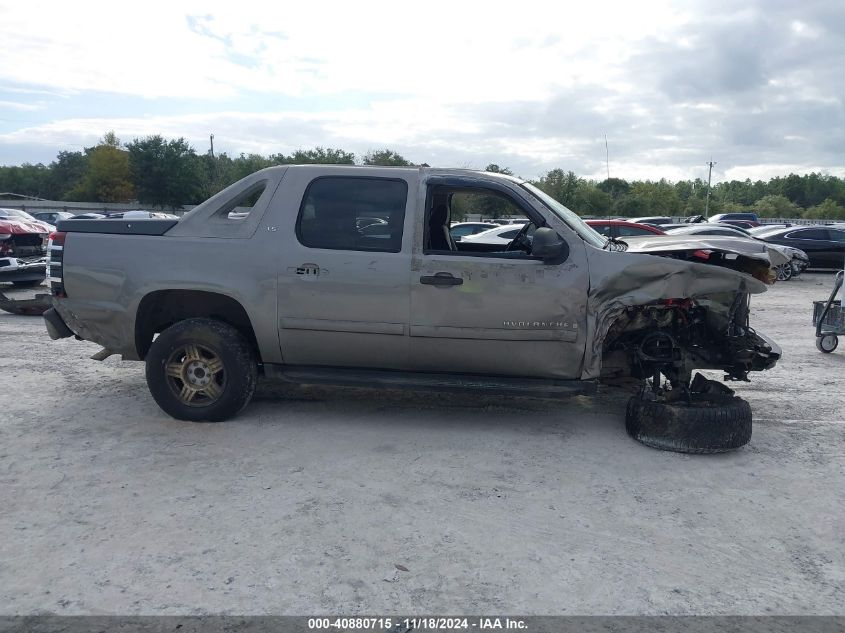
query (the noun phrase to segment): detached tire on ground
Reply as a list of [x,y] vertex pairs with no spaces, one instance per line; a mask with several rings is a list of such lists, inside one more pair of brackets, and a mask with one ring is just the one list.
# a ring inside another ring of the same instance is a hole
[[752,416],[750,405],[739,397],[722,394],[692,393],[691,402],[656,402],[641,393],[629,399],[626,415],[626,430],[631,437],[649,447],[675,452],[704,454],[724,452],[742,447],[749,442],[752,432]]
[[241,411],[251,400],[257,381],[257,360],[251,345],[237,329],[226,323],[209,318],[195,318],[176,323],[160,334],[153,343],[146,357],[146,378],[149,390],[160,408],[173,417],[181,420],[214,422],[229,419]]

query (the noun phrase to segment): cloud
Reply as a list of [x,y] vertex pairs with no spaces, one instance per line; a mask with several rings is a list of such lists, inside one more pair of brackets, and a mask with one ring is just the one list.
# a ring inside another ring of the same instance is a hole
[[[578,4],[526,2],[521,4],[432,2],[413,8],[391,2],[253,5],[189,0],[183,3],[58,5],[48,13],[26,3],[9,4],[0,18],[0,32],[6,44],[0,78],[10,88],[68,95],[120,94],[144,104],[145,116],[136,111],[93,116],[68,111],[66,99],[49,99],[40,124],[6,125],[0,136],[0,162],[13,162],[21,147],[42,147],[48,161],[58,148],[92,144],[109,128],[125,139],[152,133],[186,137],[201,150],[213,132],[216,147],[231,153],[269,153],[322,145],[362,152],[386,146],[430,164],[481,167],[492,161],[532,178],[555,166],[602,179],[606,174],[604,138],[609,140],[611,175],[632,178],[681,178],[703,176],[711,154],[717,162],[716,178],[739,174],[777,175],[784,168],[845,174],[844,84],[838,75],[845,64],[845,13],[840,3],[808,0],[799,6],[785,1],[650,3],[595,2]],[[38,95],[8,99],[31,109]]]

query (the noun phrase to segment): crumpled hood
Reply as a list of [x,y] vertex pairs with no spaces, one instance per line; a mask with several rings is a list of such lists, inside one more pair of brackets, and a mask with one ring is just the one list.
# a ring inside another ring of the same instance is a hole
[[14,235],[31,234],[44,234],[48,232],[43,227],[24,220],[12,220],[5,218],[0,219],[0,233],[5,233]]
[[[721,298],[729,303],[737,293],[752,294],[766,292],[766,285],[751,274],[719,265],[684,260],[670,255],[689,250],[717,250],[716,242],[730,242],[729,238],[725,240],[699,240],[663,239],[659,236],[655,238],[631,238],[629,245],[637,242],[637,248],[629,248],[627,252],[617,252],[589,248],[590,288],[587,304],[587,339],[589,345],[585,352],[582,379],[593,379],[600,375],[603,343],[613,322],[629,306],[644,305],[669,299],[695,298]],[[750,254],[737,254],[747,247],[743,244],[731,246],[727,244],[724,251],[747,259],[743,260],[765,270],[770,265],[767,251],[760,249],[749,249]],[[784,257],[773,250],[777,257]]]
[[739,237],[721,237],[697,235],[674,236],[670,235],[625,238],[624,240],[628,245],[628,252],[663,255],[680,252],[690,252],[702,250],[718,252],[735,255],[765,262],[772,268],[779,266],[788,262],[790,258],[785,252],[771,244],[751,239],[746,239]]

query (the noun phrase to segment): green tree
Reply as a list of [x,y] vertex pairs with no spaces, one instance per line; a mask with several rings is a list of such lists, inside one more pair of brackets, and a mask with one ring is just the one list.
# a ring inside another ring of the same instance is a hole
[[48,193],[47,198],[55,200],[66,200],[71,191],[82,183],[88,168],[88,156],[82,152],[60,151],[57,156],[56,160],[49,165],[50,171],[48,182]]
[[819,204],[810,208],[805,212],[803,217],[807,218],[818,219],[845,220],[845,207],[828,198]]
[[503,168],[496,164],[491,163],[485,167],[484,171],[493,173],[497,173],[505,175],[513,175],[513,172],[508,168]]
[[760,217],[767,218],[793,218],[800,217],[802,211],[798,206],[783,195],[766,195],[753,204],[753,209]]
[[626,180],[618,178],[609,178],[597,183],[596,187],[600,190],[610,195],[613,200],[614,200],[628,193],[630,189],[630,185]]
[[129,162],[129,153],[120,147],[120,141],[113,132],[108,132],[95,147],[84,150],[86,157],[83,176],[66,195],[70,200],[104,202],[125,202],[134,198],[134,189]]
[[162,208],[169,206],[179,206],[201,201],[205,179],[201,162],[193,149],[184,138],[167,141],[158,134],[135,140],[128,145],[131,168],[140,202]]
[[0,167],[0,193],[12,193],[43,198],[48,196],[50,169],[41,163],[35,164],[25,163],[19,166]]
[[363,165],[394,166],[413,166],[413,164],[395,151],[388,149],[372,150],[365,155],[363,159]]
[[682,202],[674,186],[664,179],[656,182],[650,181],[639,181],[632,183],[629,193],[614,201],[614,210],[616,214],[627,217],[648,216],[652,215],[671,216],[680,215],[682,211]]
[[271,155],[270,160],[275,164],[346,164],[351,165],[355,164],[355,153],[347,152],[341,149],[318,147],[307,150],[297,150],[288,156],[283,154]]

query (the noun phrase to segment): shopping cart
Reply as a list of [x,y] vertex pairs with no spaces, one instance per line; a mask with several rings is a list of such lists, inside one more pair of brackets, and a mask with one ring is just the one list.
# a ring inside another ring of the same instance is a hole
[[838,335],[845,334],[845,314],[840,301],[835,298],[843,283],[843,277],[845,271],[841,271],[836,274],[833,292],[827,301],[814,301],[813,323],[816,328],[816,348],[823,353],[831,353],[838,347]]

